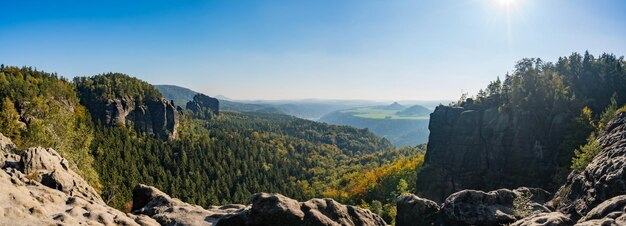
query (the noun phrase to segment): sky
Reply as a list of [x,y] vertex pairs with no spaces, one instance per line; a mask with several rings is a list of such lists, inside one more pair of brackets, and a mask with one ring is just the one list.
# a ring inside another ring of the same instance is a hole
[[373,0],[305,0],[169,1],[152,0],[120,1],[60,1],[0,0],[0,64],[31,67],[69,77],[88,76],[109,72],[122,72],[154,84],[169,84],[182,86],[210,95],[222,95],[237,99],[302,99],[306,98],[380,100],[457,100],[462,93],[474,94],[493,80],[513,70],[516,61],[529,56],[555,62],[559,57],[586,50],[595,55],[606,52],[621,56],[626,55],[626,1],[620,0]]

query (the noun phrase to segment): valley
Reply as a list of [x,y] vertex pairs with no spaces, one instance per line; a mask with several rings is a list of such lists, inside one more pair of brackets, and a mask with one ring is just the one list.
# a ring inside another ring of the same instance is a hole
[[[405,106],[397,102],[384,106],[385,102],[336,100],[303,100],[281,101],[241,101],[220,99],[220,109],[241,112],[272,113],[291,115],[300,118],[327,123],[333,125],[344,125],[368,130],[388,140],[396,147],[421,145],[427,142],[428,136],[428,119],[432,110],[416,103],[425,104],[432,107],[442,103],[448,103],[452,101],[404,101],[404,103],[415,105]],[[162,92],[165,98],[173,100],[175,104],[182,106],[192,99],[196,92],[186,88],[172,85],[159,85],[154,86]]]

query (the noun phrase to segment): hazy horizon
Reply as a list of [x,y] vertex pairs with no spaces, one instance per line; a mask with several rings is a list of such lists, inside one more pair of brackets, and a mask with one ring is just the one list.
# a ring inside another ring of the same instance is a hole
[[0,17],[0,62],[5,65],[30,66],[67,77],[88,76],[108,72],[122,72],[154,84],[177,85],[210,95],[220,95],[239,100],[300,100],[304,99],[401,101],[406,100],[457,100],[465,91],[472,95],[498,76],[502,77],[514,68],[515,62],[526,57],[535,57],[554,62],[560,57],[587,50],[595,56],[605,52],[621,56],[626,53],[626,2],[613,0],[586,1],[582,0],[564,0],[544,1],[536,0],[350,1],[192,1],[178,2],[134,1],[109,1],[96,4],[79,1],[12,1],[0,3],[4,10]]

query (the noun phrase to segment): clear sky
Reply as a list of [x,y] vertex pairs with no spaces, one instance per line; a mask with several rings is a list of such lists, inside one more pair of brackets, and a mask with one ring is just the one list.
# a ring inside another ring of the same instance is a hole
[[154,84],[171,84],[183,86],[212,95],[221,94],[232,98],[249,99],[293,99],[306,98],[392,100],[415,99],[457,99],[462,92],[474,93],[490,81],[512,69],[516,61],[524,57],[537,57],[554,62],[558,57],[588,50],[595,55],[608,52],[621,56],[626,54],[626,0],[497,0],[325,0],[303,1],[299,0],[269,1],[254,0],[194,1],[62,1],[0,0],[0,63],[20,66],[27,65],[68,77],[91,75],[110,71],[130,74]]

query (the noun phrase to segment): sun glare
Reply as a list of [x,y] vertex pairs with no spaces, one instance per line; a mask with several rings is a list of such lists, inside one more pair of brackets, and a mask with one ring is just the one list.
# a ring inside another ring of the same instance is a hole
[[507,8],[509,8],[515,5],[516,1],[517,0],[496,0],[500,5],[501,6]]

